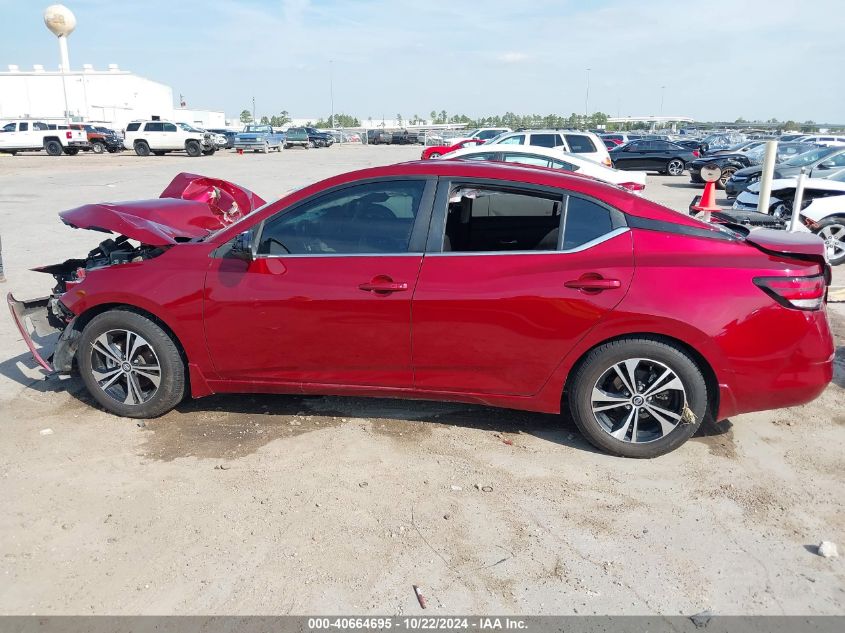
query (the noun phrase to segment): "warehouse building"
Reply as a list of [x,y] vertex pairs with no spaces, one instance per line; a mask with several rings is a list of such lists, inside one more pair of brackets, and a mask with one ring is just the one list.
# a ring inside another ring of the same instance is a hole
[[203,127],[222,127],[225,123],[224,112],[174,107],[173,90],[168,86],[121,69],[115,64],[110,64],[106,70],[97,70],[88,63],[82,69],[66,72],[46,70],[43,65],[36,65],[29,71],[10,64],[7,71],[0,72],[0,121],[18,119],[65,120],[64,106],[66,97],[68,116],[74,121],[86,121],[107,123],[121,130],[129,121],[157,117],[164,119],[190,123]]

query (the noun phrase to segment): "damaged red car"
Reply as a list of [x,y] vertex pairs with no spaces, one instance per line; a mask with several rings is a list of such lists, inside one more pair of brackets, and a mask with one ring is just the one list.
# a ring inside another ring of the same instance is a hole
[[722,420],[740,413],[803,404],[818,396],[832,378],[834,349],[825,309],[830,273],[822,241],[811,235],[705,224],[604,183],[555,170],[508,165],[451,161],[421,161],[342,174],[299,190],[269,205],[251,192],[224,181],[182,173],[157,200],[88,205],[59,214],[68,226],[112,233],[86,256],[39,269],[57,279],[51,296],[33,301],[9,300],[13,316],[35,358],[47,371],[78,372],[96,402],[117,415],[142,418],[163,415],[186,398],[225,392],[356,395],[457,401],[551,413],[568,412],[591,443],[613,454],[649,458],[675,449],[693,435],[704,419]]

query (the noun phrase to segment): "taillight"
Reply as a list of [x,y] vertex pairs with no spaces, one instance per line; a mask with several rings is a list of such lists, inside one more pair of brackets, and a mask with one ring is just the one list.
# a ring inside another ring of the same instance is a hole
[[697,158],[700,157],[700,152],[697,150],[693,150],[692,152],[693,156]]
[[72,132],[70,131],[66,131],[66,138],[68,139],[72,139]]
[[819,275],[810,277],[758,277],[753,279],[754,283],[775,300],[786,307],[804,310],[815,310],[820,309],[824,301],[826,290],[826,284],[824,278]]
[[633,191],[642,191],[645,189],[645,185],[643,184],[632,182],[626,182],[619,185],[626,190]]

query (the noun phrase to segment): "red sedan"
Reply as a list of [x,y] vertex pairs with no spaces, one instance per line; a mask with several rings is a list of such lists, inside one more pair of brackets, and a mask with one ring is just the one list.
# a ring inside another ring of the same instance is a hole
[[[59,214],[67,225],[116,233],[82,258],[42,268],[58,280],[52,296],[22,303],[9,296],[13,316],[37,360],[47,369],[69,373],[75,366],[91,395],[107,410],[125,417],[159,417],[186,397],[228,392],[355,395],[449,400],[552,413],[567,409],[588,440],[612,454],[649,458],[675,449],[692,435],[706,417],[721,420],[740,413],[801,404],[816,398],[832,378],[834,349],[825,306],[830,274],[822,242],[814,235],[710,226],[608,185],[555,170],[461,161],[423,161],[351,172],[305,187],[271,204],[230,183],[183,173],[156,200],[88,205]],[[52,355],[39,344],[53,329],[62,333]]]
[[475,139],[467,139],[450,146],[431,146],[424,149],[421,155],[421,159],[425,160],[439,157],[450,152],[468,147],[472,147],[476,145],[480,145],[485,143],[485,139]]

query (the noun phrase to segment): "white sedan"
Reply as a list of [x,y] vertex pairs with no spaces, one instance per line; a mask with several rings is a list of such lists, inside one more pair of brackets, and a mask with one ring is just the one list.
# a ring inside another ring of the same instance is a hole
[[479,160],[494,161],[565,170],[618,186],[637,194],[642,194],[646,185],[646,173],[639,171],[623,171],[608,167],[577,155],[537,146],[497,145],[484,144],[458,150],[442,155],[438,159]]

